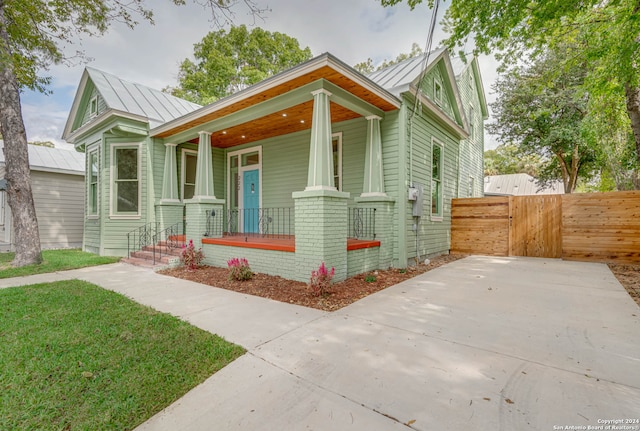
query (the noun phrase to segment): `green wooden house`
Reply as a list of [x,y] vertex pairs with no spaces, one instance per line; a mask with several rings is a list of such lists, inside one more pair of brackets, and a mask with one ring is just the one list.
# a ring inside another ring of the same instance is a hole
[[453,64],[446,49],[439,49],[366,76],[327,53],[203,107],[90,68],[85,69],[62,137],[87,154],[84,250],[107,255],[141,255],[140,248],[159,255],[186,239],[203,248],[208,264],[226,267],[228,258],[247,257],[253,270],[307,282],[311,271],[323,263],[335,267],[337,280],[374,269],[403,267],[450,250],[451,198],[482,195],[483,123],[488,113],[477,61]]

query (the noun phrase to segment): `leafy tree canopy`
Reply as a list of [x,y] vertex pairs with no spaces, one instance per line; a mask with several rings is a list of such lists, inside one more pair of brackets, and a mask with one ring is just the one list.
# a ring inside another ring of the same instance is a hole
[[280,32],[272,33],[257,27],[249,31],[245,25],[231,27],[228,31],[221,30],[208,33],[200,42],[194,45],[194,61],[185,58],[180,67],[178,88],[168,89],[173,95],[205,105],[261,81],[270,76],[299,64],[311,58],[312,54],[308,47],[301,49],[298,40]]
[[501,175],[522,173],[526,173],[534,177],[538,176],[544,160],[537,154],[523,154],[518,146],[513,144],[501,144],[496,149],[484,151],[484,175]]
[[[627,110],[636,145],[636,157],[640,160],[640,48],[640,3],[636,0],[602,1],[598,0],[528,1],[504,0],[452,0],[444,18],[444,25],[450,36],[445,43],[451,48],[464,45],[470,38],[475,42],[476,52],[489,53],[499,53],[505,67],[515,64],[526,54],[532,58],[543,55],[546,50],[568,42],[576,43],[579,47],[565,62],[585,65],[587,72],[584,83],[592,95],[618,93],[625,95]],[[395,5],[405,0],[380,0],[383,6]],[[406,0],[412,8],[424,0]],[[432,7],[437,0],[426,0]]]
[[588,114],[589,94],[582,90],[587,68],[576,65],[566,68],[564,60],[575,48],[570,45],[562,45],[538,57],[529,65],[515,67],[496,81],[494,88],[498,96],[497,100],[491,105],[496,121],[488,125],[487,129],[492,133],[497,135],[499,141],[507,144],[516,143],[521,154],[538,154],[544,162],[540,167],[538,178],[544,180],[562,179],[565,185],[565,191],[569,193],[574,191],[578,178],[588,176],[591,172],[595,158],[594,141],[588,131],[587,118]]

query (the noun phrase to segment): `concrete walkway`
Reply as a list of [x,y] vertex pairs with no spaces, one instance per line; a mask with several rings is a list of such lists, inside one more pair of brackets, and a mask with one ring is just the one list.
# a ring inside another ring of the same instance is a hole
[[[640,310],[605,265],[545,259],[469,257],[379,292],[337,312],[328,313],[217,289],[152,273],[148,270],[118,264],[19,279],[0,280],[0,287],[76,277],[127,295],[139,302],[170,313],[246,347],[248,352],[136,430],[390,430],[394,429],[441,430],[555,430],[588,425],[611,429],[640,430],[640,390]],[[630,420],[613,425],[627,428],[606,428],[613,420]]]

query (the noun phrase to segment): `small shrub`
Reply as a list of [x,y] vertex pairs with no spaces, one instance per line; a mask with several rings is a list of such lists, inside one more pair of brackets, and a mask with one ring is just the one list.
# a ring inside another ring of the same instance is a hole
[[233,258],[227,261],[229,272],[229,280],[243,281],[252,279],[253,273],[246,258]]
[[309,285],[314,296],[324,296],[328,294],[331,283],[332,278],[334,277],[335,271],[333,266],[330,271],[328,271],[323,261],[316,272],[314,269],[311,274]]
[[369,274],[365,276],[364,281],[368,283],[372,283],[376,281],[377,280],[376,276],[372,274]]
[[193,270],[197,269],[200,265],[205,256],[201,248],[196,250],[192,240],[190,240],[188,245],[184,246],[180,257],[180,261],[183,266],[189,270]]
[[402,274],[406,273],[406,269],[404,268],[402,268],[397,271]]

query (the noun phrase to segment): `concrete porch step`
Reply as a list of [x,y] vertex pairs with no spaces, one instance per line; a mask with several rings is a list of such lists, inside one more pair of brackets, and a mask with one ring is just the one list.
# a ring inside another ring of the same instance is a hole
[[148,260],[143,258],[130,257],[121,259],[121,262],[136,266],[153,269],[153,271],[163,269],[168,267],[168,264],[163,263],[159,263],[159,262],[154,265],[152,260]]
[[177,247],[168,247],[165,242],[161,242],[157,245],[151,245],[143,247],[142,251],[148,251],[152,253],[155,249],[156,255],[160,254],[164,256],[167,255],[179,257],[181,255],[182,249],[181,247],[175,248]]
[[[160,255],[160,253],[156,252],[155,260],[156,264],[162,264],[167,265],[180,259],[178,256],[165,254]],[[132,252],[130,257],[147,260],[153,264],[154,256],[153,251],[147,250],[139,250],[141,251]]]

